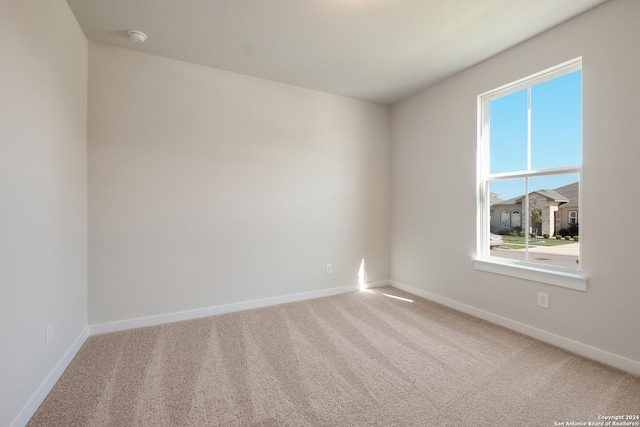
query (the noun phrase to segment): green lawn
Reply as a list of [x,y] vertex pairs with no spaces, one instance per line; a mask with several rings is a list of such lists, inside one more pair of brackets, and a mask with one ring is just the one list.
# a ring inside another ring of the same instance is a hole
[[[530,238],[529,243],[529,247],[542,246],[556,246],[569,244],[578,242],[571,240],[556,240],[554,236],[548,239],[540,238],[536,240]],[[525,243],[525,237],[506,236],[502,236],[505,244],[500,246],[513,249],[520,249],[524,247]]]

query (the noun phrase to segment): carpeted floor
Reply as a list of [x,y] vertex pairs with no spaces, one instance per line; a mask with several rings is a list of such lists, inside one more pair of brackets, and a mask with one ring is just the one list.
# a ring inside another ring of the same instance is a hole
[[[450,426],[555,426],[554,422],[596,422],[600,416],[640,414],[640,378],[569,353],[511,331],[390,287],[371,290],[188,321],[90,337],[34,416],[28,426]],[[411,302],[387,296],[407,297]]]

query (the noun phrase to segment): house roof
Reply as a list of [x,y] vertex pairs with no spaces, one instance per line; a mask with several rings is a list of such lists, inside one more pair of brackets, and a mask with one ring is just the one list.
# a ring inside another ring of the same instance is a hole
[[504,203],[504,200],[499,197],[496,193],[491,192],[490,195],[490,199],[491,205]]
[[563,207],[579,207],[579,184],[580,183],[577,182],[561,187],[554,189],[559,193],[567,197],[570,200],[564,204],[563,203]]
[[497,205],[509,205],[518,204],[521,202],[517,201],[523,197],[521,196],[514,198],[500,201],[499,197],[497,200],[499,200],[494,202],[494,200],[492,197],[490,205],[492,206]]
[[[556,202],[557,202],[564,207],[577,207],[579,203],[579,183],[575,182],[552,190],[544,189],[530,192],[530,194],[536,193]],[[524,196],[520,196],[506,200],[501,200],[496,193],[491,193],[491,206],[498,205],[506,205],[521,204]]]
[[[535,193],[539,194],[553,201],[561,203],[565,203],[569,202],[569,199],[561,194],[555,190],[550,190],[542,189],[544,190],[539,190],[531,192],[530,194]],[[522,196],[517,199],[517,202],[521,202],[523,198],[523,196]]]

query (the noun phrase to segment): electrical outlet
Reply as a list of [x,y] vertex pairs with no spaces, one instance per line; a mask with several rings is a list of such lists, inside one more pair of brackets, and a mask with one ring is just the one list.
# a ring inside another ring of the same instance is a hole
[[537,297],[537,305],[544,308],[549,308],[549,295],[548,293],[538,292]]
[[51,322],[46,328],[46,342],[47,346],[49,346],[53,340],[54,336],[53,335],[53,325]]
[[332,272],[332,264],[326,264],[326,274],[331,274]]

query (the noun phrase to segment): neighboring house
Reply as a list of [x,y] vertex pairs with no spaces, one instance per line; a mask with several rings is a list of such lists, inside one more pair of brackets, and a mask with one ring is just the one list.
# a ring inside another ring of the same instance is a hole
[[541,214],[540,221],[536,222],[534,217],[528,227],[523,226],[526,216],[522,208],[525,196],[521,196],[508,200],[502,200],[495,194],[491,194],[491,231],[522,230],[528,232],[536,232],[540,235],[546,234],[553,235],[559,230],[578,224],[579,200],[579,183],[577,182],[551,190],[542,190],[534,191],[529,194],[530,205],[540,208]]

